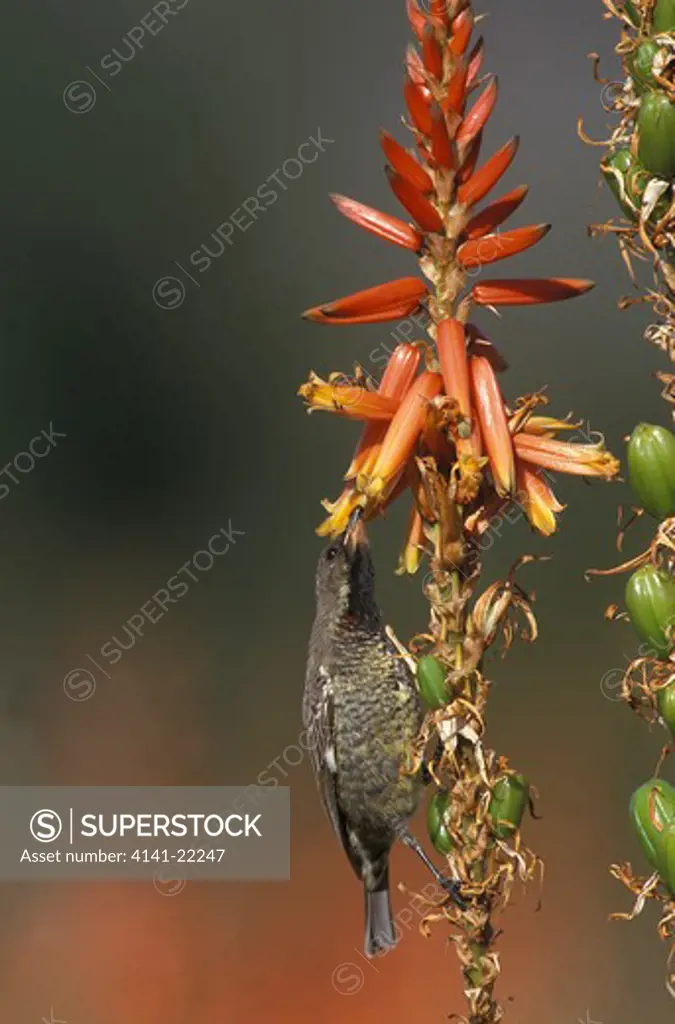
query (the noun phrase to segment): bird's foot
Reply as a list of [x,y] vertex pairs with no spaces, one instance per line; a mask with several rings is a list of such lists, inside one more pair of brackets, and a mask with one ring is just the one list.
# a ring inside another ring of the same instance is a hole
[[461,884],[457,881],[448,878],[439,873],[436,879],[438,883],[450,897],[457,906],[462,910],[467,910],[469,905],[466,899],[463,897]]
[[468,909],[468,903],[462,895],[460,883],[456,880],[450,879],[443,875],[426,854],[418,840],[410,833],[406,827],[402,826],[398,831],[399,839],[419,856],[441,888],[446,892],[460,909],[464,910]]

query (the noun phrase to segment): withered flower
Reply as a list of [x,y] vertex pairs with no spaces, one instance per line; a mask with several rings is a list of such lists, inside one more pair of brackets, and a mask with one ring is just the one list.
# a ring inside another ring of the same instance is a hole
[[568,443],[553,439],[549,436],[530,434],[523,431],[515,435],[513,440],[516,453],[521,458],[539,467],[568,474],[611,479],[618,474],[620,467],[618,460],[607,450],[602,442],[591,444]]

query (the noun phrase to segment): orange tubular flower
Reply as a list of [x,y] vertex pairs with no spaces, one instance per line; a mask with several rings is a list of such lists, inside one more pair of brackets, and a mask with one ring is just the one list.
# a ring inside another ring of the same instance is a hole
[[439,106],[434,103],[431,108],[432,126],[431,133],[431,150],[434,161],[438,167],[451,171],[456,165],[456,157],[455,148],[449,135],[445,115]]
[[415,0],[407,0],[407,12],[410,23],[413,30],[418,39],[422,42],[427,23],[426,19]]
[[503,223],[521,204],[529,191],[528,186],[520,186],[499,199],[492,202],[468,222],[463,234],[468,241],[483,237]]
[[415,505],[411,511],[406,535],[405,544],[396,573],[400,575],[406,574],[414,575],[420,567],[425,539],[423,518]]
[[458,408],[462,417],[469,419],[471,414],[469,370],[467,357],[464,325],[453,319],[446,319],[437,324],[437,350],[446,394],[457,402]]
[[469,68],[464,60],[459,60],[456,69],[449,81],[446,95],[441,104],[443,110],[447,112],[452,112],[461,115],[464,108],[466,97]]
[[322,505],[330,515],[317,527],[316,534],[323,537],[328,536],[333,537],[338,536],[344,532],[352,514],[358,507],[363,507],[365,500],[364,496],[358,493],[355,487],[351,486],[345,488],[339,498],[334,502],[323,500]]
[[457,145],[467,147],[471,142],[484,127],[494,108],[498,95],[498,81],[496,76],[489,84],[466,116],[457,134]]
[[452,54],[456,56],[461,56],[467,48],[470,41],[474,25],[474,17],[473,13],[469,8],[465,8],[461,13],[456,16],[452,23],[452,28],[451,37],[449,43],[449,49]]
[[479,458],[481,454],[481,440],[477,421],[472,417],[471,406],[471,386],[464,326],[456,320],[446,319],[439,323],[437,329],[437,349],[446,395],[455,400],[460,414],[470,425],[470,433],[456,441],[458,454],[469,454]]
[[391,356],[383,373],[378,392],[382,396],[394,400],[399,404],[410,388],[418,370],[421,354],[419,346],[405,342],[397,346]]
[[396,218],[341,195],[332,193],[331,199],[342,214],[355,223],[384,240],[416,252],[422,248],[422,235],[412,226]]
[[501,496],[515,492],[516,487],[516,476],[514,450],[504,402],[495,373],[489,360],[483,356],[472,356],[469,363],[470,369],[474,403],[477,413],[482,437],[497,493]]
[[600,442],[593,444],[577,444],[555,440],[545,436],[520,432],[512,438],[517,456],[539,467],[568,474],[611,479],[618,474],[620,467],[618,460]]
[[553,534],[557,527],[556,514],[564,510],[565,506],[560,504],[536,467],[518,459],[517,472],[517,500],[521,504],[530,523],[537,531],[546,536]]
[[430,136],[432,124],[429,103],[421,86],[407,74],[405,79],[404,90],[405,101],[415,126],[422,135]]
[[[418,376],[421,353],[419,346],[402,345],[395,351],[376,392],[333,374],[327,382],[313,375],[299,391],[310,407],[366,422],[345,477],[348,485],[336,503],[327,505],[330,515],[320,530],[333,535],[344,529],[352,511],[361,505],[365,520],[378,515],[411,484],[408,468],[415,452],[424,461],[428,456],[446,481],[453,503],[463,505],[467,523],[479,511],[475,503],[507,502],[520,482],[529,519],[540,532],[552,532],[560,505],[531,467],[543,467],[590,476],[614,476],[617,464],[600,445],[567,445],[554,439],[565,427],[560,421],[534,416],[525,403],[516,405],[511,424],[495,374],[508,368],[504,358],[478,328],[465,322],[472,303],[480,307],[541,304],[579,296],[593,286],[588,280],[562,278],[467,281],[468,269],[518,255],[538,243],[550,229],[548,223],[499,230],[527,196],[527,186],[520,186],[478,208],[511,165],[519,146],[517,135],[479,164],[482,138],[498,97],[498,79],[489,76],[479,91],[484,49],[482,37],[473,44],[474,16],[467,0],[407,0],[407,14],[419,45],[407,48],[403,88],[414,145],[408,149],[386,132],[379,132],[389,186],[406,213],[396,217],[342,195],[331,196],[340,213],[375,236],[416,254],[422,275],[393,280],[306,310],[304,318],[325,324],[369,324],[406,318],[424,305],[432,320],[427,357],[427,369]],[[412,542],[403,558],[413,565],[418,556],[419,522],[411,519]]]
[[507,170],[516,154],[519,144],[519,136],[514,136],[459,188],[457,194],[458,201],[467,205],[474,205],[482,200],[486,196]]
[[369,501],[366,495],[353,483],[346,487],[335,503],[325,500],[321,504],[330,514],[319,526],[316,531],[319,536],[325,536],[336,537],[343,533],[353,512],[360,507],[365,521],[369,521],[386,512],[387,508],[407,490],[408,484],[405,474],[401,473],[392,483],[384,501],[380,503]]
[[420,192],[426,195],[434,190],[433,180],[411,153],[406,150],[390,135],[384,131],[380,131],[380,142],[385,156],[392,168],[403,178]]
[[405,178],[387,167],[385,170],[389,184],[395,196],[424,231],[430,233],[443,233],[443,222],[441,217],[430,201],[414,186]]
[[441,78],[443,73],[443,55],[432,24],[427,24],[423,33],[422,46],[422,60],[425,68],[430,75],[437,79]]
[[460,167],[457,177],[458,186],[462,185],[470,179],[475,172],[479,157],[482,143],[482,132],[479,133],[463,153],[463,161]]
[[457,255],[458,260],[466,267],[485,265],[507,258],[525,251],[539,242],[550,230],[551,225],[547,224],[529,226],[504,232],[500,234],[486,235],[481,238],[467,241],[460,246]]
[[308,310],[302,314],[305,319],[323,323],[362,323],[384,321],[407,316],[416,309],[427,292],[427,286],[417,278],[408,277],[400,279],[370,288]]
[[480,36],[469,57],[467,77],[466,85],[468,89],[474,86],[481,69],[484,57],[484,40]]
[[429,402],[439,394],[442,388],[442,377],[438,374],[425,370],[416,380],[399,407],[391,422],[369,479],[364,482],[363,488],[368,497],[380,500],[384,499],[390,486],[405,466],[413,452],[418,439],[425,426]]
[[582,279],[551,278],[547,279],[530,279],[492,280],[473,286],[472,297],[477,304],[486,306],[495,305],[532,305],[564,300],[582,295],[594,287],[594,282]]
[[[377,394],[384,398],[392,400],[399,404],[411,386],[419,365],[420,351],[418,347],[408,343],[402,343],[396,349],[389,360],[382,377]],[[352,461],[344,478],[350,480],[362,473],[368,472],[374,463],[387,430],[389,423],[382,421],[373,421],[366,424]]]
[[394,399],[385,397],[358,385],[334,384],[325,381],[312,372],[308,381],[298,389],[298,394],[305,399],[309,411],[327,411],[352,419],[390,421],[398,409],[399,402]]

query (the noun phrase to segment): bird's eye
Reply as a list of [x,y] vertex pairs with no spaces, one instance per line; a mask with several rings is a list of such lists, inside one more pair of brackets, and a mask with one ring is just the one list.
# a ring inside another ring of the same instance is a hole
[[326,559],[330,562],[334,561],[337,555],[338,551],[337,545],[331,545],[326,552]]

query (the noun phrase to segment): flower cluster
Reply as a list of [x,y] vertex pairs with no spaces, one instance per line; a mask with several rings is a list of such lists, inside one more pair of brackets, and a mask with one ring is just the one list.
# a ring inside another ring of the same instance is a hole
[[[374,518],[406,491],[412,492],[413,505],[401,568],[414,572],[427,541],[438,551],[440,532],[456,535],[458,524],[479,531],[485,518],[514,499],[520,501],[533,527],[546,535],[554,531],[560,506],[542,471],[612,478],[619,465],[600,442],[578,444],[559,440],[557,434],[572,427],[570,422],[536,415],[536,406],[547,401],[541,393],[507,404],[497,378],[506,365],[496,348],[470,318],[472,308],[549,303],[579,296],[593,286],[590,281],[568,278],[469,280],[471,270],[525,251],[540,241],[550,228],[546,223],[498,231],[523,202],[528,188],[521,186],[480,206],[513,161],[519,141],[514,137],[481,164],[481,137],[499,94],[496,78],[480,78],[484,50],[482,37],[471,47],[475,19],[468,2],[432,3],[427,14],[412,0],[407,11],[420,48],[408,48],[403,90],[415,149],[406,149],[387,132],[380,135],[389,186],[411,220],[404,220],[338,194],[332,197],[338,211],[360,227],[417,255],[421,276],[390,281],[307,310],[305,319],[332,326],[398,320],[425,306],[429,315],[428,340],[402,344],[393,352],[377,389],[359,368],[353,377],[333,373],[326,381],[313,373],[299,391],[309,408],[364,421],[363,433],[345,476],[345,487],[335,502],[323,502],[329,514],[317,532],[332,536],[342,533],[354,509],[361,508],[366,519]],[[436,472],[444,476],[447,492],[442,501],[430,493]]]

